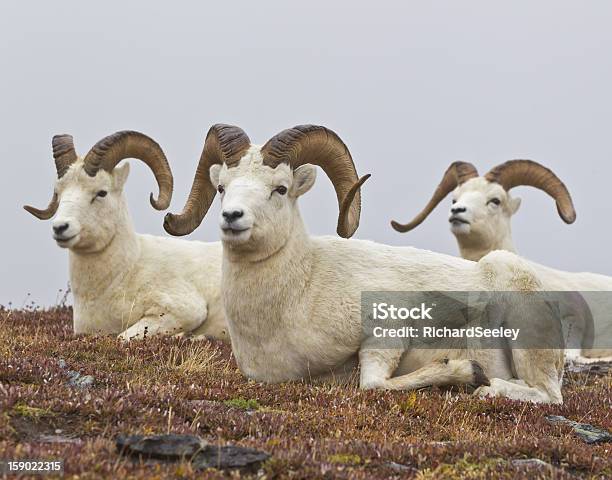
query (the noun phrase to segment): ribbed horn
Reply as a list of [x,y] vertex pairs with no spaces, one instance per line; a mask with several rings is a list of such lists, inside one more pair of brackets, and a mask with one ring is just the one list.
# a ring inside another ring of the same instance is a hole
[[55,192],[47,208],[43,210],[27,205],[26,204],[23,208],[33,215],[42,220],[47,220],[51,218],[56,212],[59,206],[57,194]]
[[53,155],[55,162],[58,179],[61,178],[67,171],[72,164],[77,161],[77,156],[74,145],[72,136],[67,134],[60,135],[55,135],[52,140]]
[[151,192],[150,199],[151,205],[158,210],[167,209],[171,201],[173,186],[173,178],[171,170],[165,155],[160,146],[151,138],[141,133],[133,131],[119,131],[98,141],[84,158],[84,169],[89,176],[95,176],[100,169],[111,172],[120,161],[127,158],[136,158],[147,164],[154,174],[159,187],[159,194],[156,200]]
[[507,191],[517,186],[531,186],[539,189],[545,192],[555,200],[558,212],[563,221],[569,224],[573,223],[576,218],[576,212],[569,192],[565,185],[551,170],[536,162],[529,160],[510,160],[491,169],[485,176],[488,181],[498,183]]
[[164,220],[164,228],[169,234],[177,236],[187,235],[192,232],[199,226],[207,212],[217,192],[216,188],[210,182],[210,167],[214,164],[226,164],[231,165],[237,163],[250,146],[250,139],[243,130],[236,126],[217,124],[212,126],[207,134],[203,150],[198,164],[190,193],[181,214],[167,213]]
[[434,192],[433,196],[423,210],[411,221],[405,224],[401,224],[393,220],[391,224],[396,231],[404,233],[409,231],[420,225],[444,198],[458,186],[464,183],[471,178],[478,177],[477,169],[470,163],[458,161],[451,164],[446,171],[442,180]]
[[[55,135],[52,139],[52,143],[53,155],[58,179],[62,177],[73,163],[77,160],[77,156],[74,145],[72,136],[67,134]],[[47,208],[43,210],[28,205],[24,205],[24,209],[41,220],[46,220],[51,218],[56,212],[59,205],[56,193],[54,192],[53,196]]]
[[371,175],[359,178],[349,150],[336,133],[325,127],[312,125],[300,125],[281,132],[273,137],[261,149],[264,164],[274,168],[281,163],[287,163],[294,169],[304,164],[312,164],[320,166],[331,180],[334,186],[339,206],[339,212],[337,226],[338,235],[347,238],[352,236],[357,229],[359,224],[361,205],[360,187]]

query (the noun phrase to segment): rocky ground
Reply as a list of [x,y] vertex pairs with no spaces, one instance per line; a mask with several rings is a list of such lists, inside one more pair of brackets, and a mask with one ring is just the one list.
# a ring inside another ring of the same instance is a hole
[[[176,339],[154,339],[124,344],[111,337],[74,337],[71,332],[71,310],[65,307],[43,312],[33,308],[22,311],[0,310],[0,458],[65,459],[66,478],[191,478],[253,475],[266,478],[483,478],[612,478],[612,443],[587,444],[570,424],[545,418],[555,415],[612,431],[612,373],[604,368],[567,373],[563,391],[565,402],[563,406],[537,406],[499,399],[479,400],[462,391],[424,390],[416,392],[359,391],[354,385],[313,386],[302,384],[265,385],[245,380],[238,371],[227,345]],[[212,446],[237,445],[267,452],[271,457],[251,472],[209,470],[199,471],[187,460],[172,462],[119,455],[115,441],[128,434],[194,434]]]

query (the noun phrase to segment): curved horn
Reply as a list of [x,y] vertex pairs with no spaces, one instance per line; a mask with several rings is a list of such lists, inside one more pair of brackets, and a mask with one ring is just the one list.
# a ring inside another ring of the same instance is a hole
[[214,164],[236,164],[249,148],[251,143],[249,138],[243,130],[236,126],[217,124],[211,127],[207,134],[204,146],[189,195],[182,213],[178,214],[167,213],[164,220],[164,228],[169,234],[177,236],[187,235],[192,232],[199,226],[208,210],[217,192],[216,188],[210,182],[210,167]]
[[360,187],[370,176],[358,177],[353,160],[348,149],[336,133],[322,126],[308,125],[301,125],[283,131],[271,138],[261,149],[264,164],[274,168],[281,163],[286,163],[294,168],[307,163],[321,166],[334,185],[339,205],[339,213],[337,225],[337,235],[347,238],[353,235],[359,224],[361,205]]
[[67,134],[60,135],[55,135],[52,140],[53,155],[55,162],[58,179],[61,178],[67,171],[70,166],[77,160],[77,156],[74,145],[72,136]]
[[28,205],[24,205],[24,209],[33,215],[42,220],[47,220],[51,218],[56,212],[59,206],[58,198],[55,192],[47,208],[43,210]]
[[410,222],[406,224],[401,224],[395,221],[391,221],[391,225],[396,231],[404,233],[409,231],[420,225],[441,201],[452,191],[459,185],[474,177],[478,177],[478,173],[476,169],[471,163],[458,161],[452,163],[448,168],[445,173],[442,180],[436,189],[431,199],[422,211]]
[[563,182],[549,169],[536,162],[529,160],[510,160],[491,169],[484,177],[491,182],[499,183],[505,190],[509,190],[514,187],[523,185],[530,186],[543,190],[555,200],[558,212],[563,221],[569,224],[573,223],[577,217],[570,194]]
[[[77,160],[77,155],[75,150],[72,136],[67,134],[55,135],[52,139],[53,158],[54,157],[58,179],[62,177],[73,163]],[[27,205],[22,207],[27,211],[41,220],[46,220],[51,218],[55,213],[59,205],[57,195],[54,191],[53,196],[47,208],[43,210]]]
[[136,158],[147,164],[154,174],[159,188],[159,194],[156,200],[151,192],[150,199],[151,205],[159,211],[168,208],[172,196],[173,184],[173,177],[167,159],[160,146],[151,138],[141,133],[133,131],[119,131],[102,139],[94,145],[84,158],[84,169],[89,176],[95,176],[100,169],[110,172],[122,160],[128,158]]

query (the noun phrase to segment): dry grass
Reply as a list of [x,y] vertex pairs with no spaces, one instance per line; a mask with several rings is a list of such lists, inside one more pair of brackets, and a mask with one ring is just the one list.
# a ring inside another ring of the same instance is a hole
[[[612,430],[612,375],[596,377],[580,374],[568,375],[564,389],[564,406],[536,406],[499,399],[482,401],[460,391],[424,390],[417,392],[362,392],[353,385],[258,384],[242,378],[226,345],[210,342],[192,342],[179,338],[153,339],[124,345],[111,337],[76,337],[71,334],[71,311],[67,307],[44,311],[0,311],[0,458],[65,458],[68,478],[194,478],[202,476],[185,464],[157,464],[135,463],[116,454],[113,440],[118,433],[193,433],[220,444],[231,442],[268,451],[272,456],[262,471],[266,478],[454,478],[612,478],[612,444],[589,446],[577,439],[568,427],[548,425],[543,416],[557,414]],[[67,368],[95,376],[96,382],[92,388],[80,389],[68,386],[66,371],[59,366],[59,359],[66,360]],[[555,466],[557,470],[529,470],[511,465],[510,460],[537,457]],[[40,443],[41,435],[55,434],[58,430],[73,443]],[[209,472],[213,476],[228,476],[219,472]]]

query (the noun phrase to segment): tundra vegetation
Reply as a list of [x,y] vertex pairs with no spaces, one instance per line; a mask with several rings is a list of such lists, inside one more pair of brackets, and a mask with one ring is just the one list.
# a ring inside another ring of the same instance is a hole
[[[356,380],[346,385],[332,382],[313,386],[301,381],[271,385],[246,379],[239,371],[229,345],[216,341],[193,342],[171,337],[150,337],[141,342],[122,342],[110,336],[73,335],[71,308],[59,308],[50,310],[0,310],[0,458],[34,458],[65,459],[66,478],[202,478],[203,472],[194,472],[188,463],[135,462],[116,453],[115,440],[118,435],[179,433],[198,435],[216,445],[236,444],[264,450],[273,456],[262,468],[265,478],[437,479],[456,478],[487,479],[612,478],[611,444],[585,444],[567,426],[547,423],[545,415],[558,415],[612,430],[612,373],[566,373],[563,387],[564,405],[537,405],[500,398],[481,400],[458,388],[450,394],[439,387],[412,392],[361,390]],[[91,388],[71,387],[61,361],[70,369],[96,378]],[[206,478],[227,478],[227,473],[209,471]],[[535,458],[549,464],[541,466],[524,460]]]
[[[499,350],[434,348],[424,349],[375,348],[372,336],[364,335],[361,319],[361,291],[447,290],[451,291],[504,290],[535,291],[542,288],[529,263],[509,252],[495,251],[477,262],[407,247],[394,247],[361,240],[348,240],[358,228],[361,204],[360,187],[369,176],[359,178],[347,147],[335,133],[322,126],[302,125],[280,132],[261,147],[253,144],[239,127],[215,124],[208,133],[189,197],[181,214],[166,214],[164,226],[171,235],[189,234],[201,223],[217,191],[221,196],[220,230],[223,245],[222,294],[234,354],[241,371],[252,380],[274,383],[292,380],[340,378],[360,366],[360,388],[410,390],[428,386],[473,385],[478,396],[501,396],[533,402],[562,403],[563,350],[548,349]],[[341,238],[309,236],[301,218],[297,200],[313,186],[318,164],[334,184],[339,206],[337,231]],[[505,314],[516,319],[529,318],[528,306],[516,305]]]
[[58,135],[53,138],[53,154],[58,177],[51,202],[44,211],[27,205],[26,210],[41,220],[52,219],[53,237],[59,246],[69,250],[70,281],[74,300],[74,333],[117,333],[124,339],[142,338],[146,335],[190,333],[228,340],[219,292],[221,253],[221,243],[196,242],[138,234],[134,230],[123,190],[129,174],[129,164],[117,166],[124,158],[136,158],[147,164],[155,175],[159,188],[159,196],[156,200],[151,193],[150,202],[155,209],[164,210],[169,206],[173,185],[172,173],[162,149],[150,138],[138,132],[122,131],[103,138],[83,157],[77,156],[71,135]]
[[[568,189],[558,176],[551,170],[532,160],[510,160],[495,167],[481,177],[475,166],[467,162],[455,162],[450,165],[426,206],[414,219],[404,225],[392,220],[391,225],[397,232],[408,232],[420,225],[449,193],[452,199],[449,215],[450,228],[457,241],[461,256],[467,259],[477,261],[494,250],[503,250],[516,253],[511,228],[511,219],[521,206],[521,199],[510,195],[510,189],[521,186],[532,186],[548,194],[555,202],[559,216],[568,225],[576,221],[576,212]],[[542,284],[543,290],[583,292],[594,291],[612,291],[612,277],[586,272],[577,273],[558,270],[530,262]],[[567,354],[570,360],[584,362],[606,360],[612,360],[612,347],[601,349],[568,349]],[[607,318],[597,318],[594,335],[612,340],[612,322]],[[582,323],[582,319],[568,314],[564,322],[575,325],[574,331],[588,336],[591,332]]]

